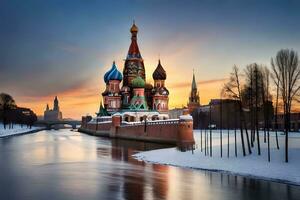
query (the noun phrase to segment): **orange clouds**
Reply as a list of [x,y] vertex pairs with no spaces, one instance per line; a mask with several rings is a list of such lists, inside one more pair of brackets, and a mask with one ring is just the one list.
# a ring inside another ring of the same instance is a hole
[[[89,114],[94,114],[97,110],[100,102],[99,87],[97,87],[97,84],[89,84],[85,83],[83,84],[68,90],[60,92],[56,94],[58,97],[60,105],[60,109],[62,110],[64,118],[74,118],[79,119],[82,115]],[[17,99],[16,100],[19,106],[29,107],[33,109],[38,115],[43,115],[47,102],[52,109],[53,103],[54,95],[47,95],[49,96],[31,97],[22,96]]]

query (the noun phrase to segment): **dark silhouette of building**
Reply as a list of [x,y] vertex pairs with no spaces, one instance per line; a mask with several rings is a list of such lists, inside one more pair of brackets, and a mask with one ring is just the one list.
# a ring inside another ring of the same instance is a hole
[[60,110],[59,106],[59,102],[57,98],[57,95],[54,100],[53,109],[49,109],[49,105],[47,103],[46,109],[44,113],[44,120],[51,121],[62,120],[62,112]]
[[[13,128],[13,124],[16,124],[27,125],[31,127],[36,120],[37,122],[37,116],[31,109],[22,107],[14,107],[14,108],[7,110],[6,109],[5,116],[3,116],[4,114],[2,110],[0,110],[0,121],[3,121],[3,123],[8,124],[10,128]],[[4,119],[5,117],[5,121]]]
[[[229,129],[240,128],[240,118],[241,118],[239,110],[239,101],[231,99],[211,99],[208,105],[203,105],[195,108],[191,114],[194,120],[194,129],[208,129],[210,124],[213,127],[219,129],[221,124],[221,117],[222,119],[222,129]],[[258,114],[259,128],[263,128],[265,125],[264,117],[265,111],[262,107],[258,107]],[[274,117],[274,109],[271,101],[265,103],[265,110],[268,106],[269,114],[270,125]],[[250,115],[251,113],[249,109],[245,109],[243,110],[248,129],[250,127]],[[222,118],[221,115],[221,108],[222,110]]]
[[[299,131],[300,127],[300,114],[299,112],[297,113],[291,113],[290,116],[290,131]],[[277,121],[278,125],[278,129],[283,131],[284,129],[284,116],[285,115],[281,114],[276,115],[278,116],[278,123]],[[275,123],[273,121],[273,127],[275,127]]]

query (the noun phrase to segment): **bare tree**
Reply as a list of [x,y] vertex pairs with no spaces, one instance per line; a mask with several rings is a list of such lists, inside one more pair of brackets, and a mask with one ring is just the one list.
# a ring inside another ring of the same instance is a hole
[[258,94],[259,94],[258,90],[258,86],[259,72],[258,66],[255,62],[254,64],[254,68],[255,84],[255,125],[257,137],[257,143],[258,151],[258,155],[261,155],[260,146],[259,130],[258,123],[258,98],[259,100]]
[[[226,119],[227,123],[227,156],[229,159],[230,153],[230,139],[229,135],[230,137],[229,132],[229,114],[230,116],[229,111],[227,108],[227,112],[225,113],[227,113],[226,117],[227,121]],[[228,106],[227,107],[228,109]]]
[[253,114],[254,114],[253,95],[254,88],[253,85],[254,80],[253,65],[247,65],[247,66],[245,70],[246,78],[246,85],[243,91],[244,97],[245,95],[244,99],[246,99],[249,111],[250,124],[251,140],[251,147],[254,147],[255,132],[254,125],[254,119]]
[[222,120],[223,122],[222,113],[222,108],[223,110],[222,103],[222,96],[221,94],[220,103],[220,156],[222,157],[223,152],[222,147],[223,146],[222,143],[222,131],[223,127]]
[[277,149],[279,149],[278,134],[278,107],[279,91],[279,80],[275,79],[277,78],[272,75],[274,74],[271,74],[271,76],[274,81],[274,83],[276,87],[276,97],[275,110],[274,125],[275,132],[276,142]]
[[283,103],[284,120],[285,138],[285,162],[288,162],[288,135],[290,128],[290,116],[292,104],[293,102],[299,94],[300,86],[300,68],[299,61],[297,53],[293,50],[285,49],[281,49],[277,54],[275,58],[271,58],[271,63],[275,79],[278,81],[280,95]]
[[261,95],[264,97],[263,102],[264,113],[265,131],[265,139],[267,136],[268,154],[268,160],[270,163],[270,135],[269,131],[270,127],[270,112],[274,112],[270,110],[270,106],[272,106],[272,97],[269,93],[269,84],[270,72],[268,68],[267,67],[263,67],[262,69],[263,77],[263,87],[262,85],[263,89],[262,91],[265,92]]
[[[243,110],[242,101],[241,90],[241,86],[239,76],[239,71],[236,65],[233,67],[233,71],[230,76],[229,82],[225,84],[223,89],[225,94],[229,97],[237,100],[239,104],[240,120],[240,130],[243,154],[244,157],[246,154],[244,140],[243,129],[243,125],[246,125]],[[249,142],[248,133],[246,132],[247,141],[248,143],[248,148],[250,154],[251,152],[250,144]]]

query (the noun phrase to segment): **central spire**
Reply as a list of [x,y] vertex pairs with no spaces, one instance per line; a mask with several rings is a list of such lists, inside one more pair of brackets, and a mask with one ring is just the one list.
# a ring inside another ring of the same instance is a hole
[[143,60],[138,47],[137,40],[138,27],[136,25],[134,21],[130,29],[131,35],[131,42],[126,59],[123,71],[123,86],[127,86],[131,87],[131,81],[138,76],[140,76],[145,82],[145,70]]
[[195,76],[194,71],[193,69],[193,75],[192,86],[192,90],[197,90],[197,85],[195,80]]
[[137,40],[138,27],[134,24],[136,23],[134,21],[133,24],[130,30],[131,34],[131,45],[130,45],[128,53],[127,58],[141,58],[141,55],[138,47]]

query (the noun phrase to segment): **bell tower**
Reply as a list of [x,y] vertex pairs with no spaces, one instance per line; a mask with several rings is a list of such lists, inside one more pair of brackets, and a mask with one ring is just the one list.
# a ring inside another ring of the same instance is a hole
[[200,100],[199,93],[197,87],[197,85],[195,79],[195,75],[193,71],[193,78],[192,82],[190,95],[189,99],[188,106],[189,113],[193,113],[191,112],[196,108],[200,106]]
[[55,96],[54,103],[54,105],[53,110],[58,111],[59,111],[59,103],[57,97],[58,96]]

